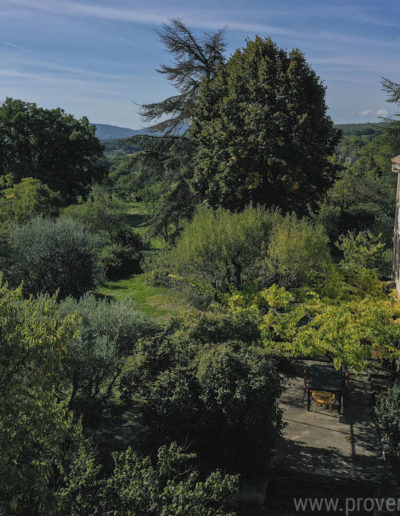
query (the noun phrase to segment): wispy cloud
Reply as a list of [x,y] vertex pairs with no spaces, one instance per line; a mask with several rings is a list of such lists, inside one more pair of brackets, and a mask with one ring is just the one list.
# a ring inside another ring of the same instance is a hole
[[247,21],[249,14],[246,10],[235,12],[237,19],[233,19],[222,15],[220,11],[207,10],[207,15],[204,9],[171,8],[165,9],[153,9],[113,7],[107,7],[79,2],[72,2],[68,0],[62,0],[56,1],[48,0],[5,0],[11,5],[38,10],[58,15],[63,15],[95,18],[107,21],[144,24],[159,25],[171,18],[182,18],[189,24],[195,27],[203,29],[218,29],[225,26],[230,30],[252,33],[267,34],[292,38],[299,40],[308,40],[340,42],[346,44],[357,44],[386,46],[390,47],[395,46],[396,42],[379,39],[323,30],[308,31],[291,29],[275,24],[256,23]]
[[391,74],[400,72],[400,60],[392,60],[375,57],[356,55],[352,57],[343,56],[327,57],[314,57],[312,56],[308,58],[310,62],[314,64],[334,66],[338,67],[367,72],[375,74],[391,73]]
[[388,110],[383,108],[381,108],[376,111],[369,109],[364,110],[359,113],[359,116],[365,118],[372,118],[370,117],[379,118],[387,118],[389,114]]
[[364,118],[374,116],[374,111],[367,109],[359,113],[360,118],[361,117],[366,117]]
[[98,6],[75,2],[66,1],[36,0],[34,2],[30,0],[6,0],[9,4],[34,10],[38,10],[59,15],[86,16],[112,21],[145,23],[150,24],[158,24],[163,22],[170,17],[179,14],[166,10],[160,13],[156,13],[149,11],[143,11],[128,9]]

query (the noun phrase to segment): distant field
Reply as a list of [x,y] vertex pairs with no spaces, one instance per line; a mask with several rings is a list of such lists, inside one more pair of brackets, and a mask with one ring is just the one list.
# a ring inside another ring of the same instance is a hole
[[107,282],[104,286],[99,289],[99,293],[118,299],[128,298],[133,300],[138,306],[138,308],[151,317],[160,321],[166,321],[186,310],[191,308],[180,290],[161,287],[156,287],[147,283],[145,279],[145,275],[141,274],[130,278],[111,282]]

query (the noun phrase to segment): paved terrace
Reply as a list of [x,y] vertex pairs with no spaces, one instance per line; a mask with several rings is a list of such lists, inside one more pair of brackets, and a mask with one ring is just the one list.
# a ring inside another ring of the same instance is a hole
[[[313,404],[307,412],[307,395],[302,405],[304,386],[304,369],[314,363],[324,364],[318,361],[301,361],[289,364],[284,376],[287,380],[286,389],[280,399],[280,407],[283,412],[283,419],[286,424],[283,437],[275,455],[268,479],[253,480],[249,485],[242,485],[242,501],[249,501],[241,506],[239,512],[240,516],[299,516],[292,503],[295,497],[335,497],[339,498],[381,496],[385,494],[380,485],[384,474],[379,441],[373,421],[373,410],[371,386],[366,375],[350,374],[349,392],[341,415],[334,409],[331,417],[328,409],[323,406],[318,406],[318,411],[314,417]],[[328,514],[323,512],[303,512],[304,516],[311,514]],[[329,514],[344,514],[340,510]]]
[[307,409],[307,398],[302,406],[304,384],[303,380],[305,367],[317,362],[306,361],[297,363],[293,367],[292,376],[288,381],[287,387],[280,400],[280,406],[283,411],[283,419],[287,426],[284,430],[284,438],[278,450],[275,467],[282,470],[294,471],[362,481],[378,482],[383,470],[379,442],[372,416],[372,395],[367,376],[350,374],[349,395],[341,415],[334,409],[331,417],[328,409],[320,405],[314,417],[313,403],[309,413]]

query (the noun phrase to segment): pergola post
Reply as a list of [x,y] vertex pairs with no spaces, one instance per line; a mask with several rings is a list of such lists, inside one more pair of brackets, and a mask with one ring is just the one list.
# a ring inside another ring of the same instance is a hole
[[392,172],[397,174],[396,206],[395,214],[393,248],[393,280],[394,280],[397,293],[400,295],[400,216],[399,212],[400,208],[400,156],[396,156],[391,160],[392,164]]

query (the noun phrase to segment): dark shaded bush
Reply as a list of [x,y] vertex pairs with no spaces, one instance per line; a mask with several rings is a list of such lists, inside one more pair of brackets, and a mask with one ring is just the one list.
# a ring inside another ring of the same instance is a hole
[[150,450],[164,442],[175,441],[187,445],[198,454],[201,466],[206,472],[218,467],[230,472],[255,475],[265,472],[269,462],[271,450],[281,430],[281,414],[276,403],[281,391],[279,375],[270,360],[261,349],[241,342],[229,342],[203,345],[189,341],[184,330],[179,328],[173,333],[166,333],[156,339],[140,343],[138,350],[129,360],[120,383],[121,394],[128,403],[138,396],[142,400],[141,419],[144,430],[142,439],[146,450]]
[[39,217],[22,226],[15,226],[11,232],[12,264],[10,274],[10,279],[15,286],[23,282],[23,290],[26,295],[44,292],[53,294],[59,290],[59,297],[63,298],[68,296],[79,297],[97,286],[101,278],[101,273],[97,253],[97,242],[95,238],[86,228],[70,219],[47,220]]

